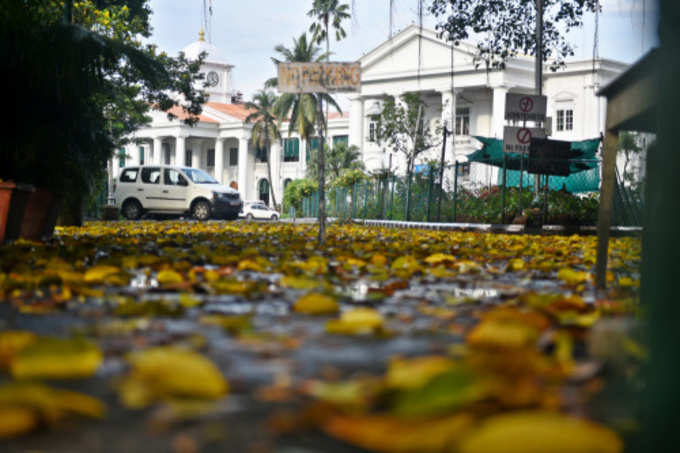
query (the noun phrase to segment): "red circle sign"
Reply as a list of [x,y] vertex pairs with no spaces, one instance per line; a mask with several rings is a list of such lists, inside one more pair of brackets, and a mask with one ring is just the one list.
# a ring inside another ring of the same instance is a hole
[[525,145],[530,144],[532,137],[532,135],[530,129],[526,128],[520,128],[515,136],[520,144]]
[[533,109],[534,105],[534,101],[529,97],[525,97],[520,99],[519,104],[520,110],[524,113],[530,113]]

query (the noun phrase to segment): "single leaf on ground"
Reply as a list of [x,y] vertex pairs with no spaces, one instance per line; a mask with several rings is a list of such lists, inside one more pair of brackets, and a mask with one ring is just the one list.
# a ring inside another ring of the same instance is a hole
[[337,313],[339,309],[338,303],[333,297],[318,293],[311,293],[302,297],[295,302],[293,308],[296,312],[313,315],[324,315]]
[[126,376],[120,387],[119,395],[124,405],[131,408],[143,408],[160,399],[175,397],[206,399],[216,399],[228,392],[228,384],[214,363],[196,352],[172,346],[163,346],[132,353],[127,358],[132,367],[130,374]]
[[459,440],[467,431],[473,423],[473,418],[465,413],[445,417],[421,420],[405,420],[393,417],[377,415],[369,416],[334,416],[327,419],[322,426],[323,430],[329,435],[349,443],[371,451],[390,453],[437,453],[455,451],[455,447]]
[[382,331],[384,324],[384,320],[381,314],[375,309],[360,307],[343,312],[339,319],[329,321],[326,325],[326,331],[330,333],[354,335],[361,334],[370,334]]
[[459,453],[585,453],[618,453],[623,451],[623,443],[616,433],[600,425],[588,421],[551,412],[537,411],[533,412],[518,412],[494,416],[488,419],[462,442]]
[[40,338],[20,351],[10,362],[10,369],[13,376],[18,379],[45,379],[80,378],[92,376],[96,372],[102,361],[102,354],[98,346],[84,339]]

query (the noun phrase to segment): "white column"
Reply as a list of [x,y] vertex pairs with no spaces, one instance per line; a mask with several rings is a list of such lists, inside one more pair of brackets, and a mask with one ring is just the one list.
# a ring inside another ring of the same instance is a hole
[[153,165],[160,165],[162,161],[162,138],[158,137],[153,137],[153,158],[152,162],[149,155],[149,161],[153,163]]
[[457,91],[448,89],[441,91],[442,101],[442,109],[441,124],[446,127],[450,135],[447,136],[446,153],[448,156],[452,156],[452,159],[446,159],[452,162],[456,160],[455,149],[454,145],[455,139],[455,129],[456,125],[455,121],[456,115],[456,97]]
[[224,139],[217,137],[215,145],[215,169],[214,167],[215,178],[219,183],[223,183],[224,163]]
[[505,109],[506,95],[509,89],[507,86],[499,86],[493,88],[492,126],[491,135],[498,139],[503,139],[503,132],[505,121]]
[[364,119],[364,107],[363,100],[360,96],[350,97],[351,101],[350,118],[349,143],[350,146],[356,146],[363,150],[363,141],[364,135],[363,131]]
[[175,157],[175,166],[184,166],[186,158],[186,136],[176,136]]
[[299,157],[300,167],[302,171],[303,176],[306,172],[307,160],[307,142],[301,136],[299,140],[300,145],[299,152],[300,152]]
[[270,161],[272,175],[271,176],[272,180],[270,183],[275,194],[276,201],[280,204],[282,201],[282,184],[280,172],[281,164],[281,150],[280,143],[276,142],[271,145],[270,155],[271,163]]
[[249,138],[243,137],[239,139],[238,164],[238,189],[243,200],[249,199],[248,196],[248,156]]
[[139,165],[139,149],[140,145],[136,143],[132,142],[132,143],[128,144],[126,148],[126,152],[129,157],[126,161],[126,165]]
[[193,146],[192,151],[192,158],[191,167],[196,169],[200,168],[200,160],[202,149],[202,142],[198,142]]

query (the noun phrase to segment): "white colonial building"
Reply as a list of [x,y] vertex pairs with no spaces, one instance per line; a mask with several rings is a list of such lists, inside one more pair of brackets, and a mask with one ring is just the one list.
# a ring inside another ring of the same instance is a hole
[[[374,140],[374,126],[371,117],[379,112],[385,96],[398,96],[407,92],[418,92],[426,103],[425,121],[455,126],[455,135],[447,144],[447,162],[466,162],[466,156],[480,147],[473,135],[502,138],[504,124],[506,92],[534,94],[534,60],[528,57],[510,59],[503,70],[487,70],[473,61],[474,47],[465,43],[453,49],[433,31],[410,26],[362,57],[362,85],[360,93],[350,96],[350,113],[329,115],[328,146],[341,141],[360,147],[368,171],[391,165],[398,173],[405,170],[404,158],[380,147]],[[214,46],[201,38],[183,50],[188,58],[196,58],[202,51],[208,54],[204,64],[210,98],[196,126],[189,127],[176,120],[169,121],[165,112],[154,112],[152,124],[134,133],[134,143],[125,148],[125,156],[113,158],[114,177],[122,166],[141,164],[171,164],[192,166],[206,170],[222,183],[238,187],[244,200],[268,199],[267,167],[262,155],[250,141],[252,125],[244,123],[249,111],[236,98],[231,75],[232,67]],[[548,98],[548,116],[552,118],[553,139],[576,140],[599,137],[605,126],[606,101],[595,94],[600,86],[606,85],[628,66],[608,59],[571,62],[556,72],[544,71],[543,91]],[[284,186],[288,181],[305,177],[307,143],[295,134],[289,137],[285,131],[283,143],[272,146],[272,182],[277,201],[281,202]],[[497,183],[497,170],[482,163],[464,167],[463,176],[476,183]],[[441,151],[438,147],[420,155],[420,162],[439,157]],[[174,112],[181,119],[185,115],[177,108]],[[285,122],[281,131],[289,130]]]

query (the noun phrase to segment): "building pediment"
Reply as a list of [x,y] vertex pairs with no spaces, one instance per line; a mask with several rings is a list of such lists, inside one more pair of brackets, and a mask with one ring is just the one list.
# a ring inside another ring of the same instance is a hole
[[[394,36],[363,56],[360,60],[362,67],[362,77],[370,78],[381,75],[393,75],[403,72],[412,72],[418,65],[420,58],[422,71],[445,70],[450,70],[451,62],[451,47],[449,43],[438,37],[436,32],[428,29],[422,29],[412,25]],[[469,67],[473,65],[475,47],[466,43],[462,43],[454,48],[454,67]]]

